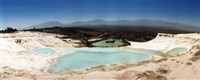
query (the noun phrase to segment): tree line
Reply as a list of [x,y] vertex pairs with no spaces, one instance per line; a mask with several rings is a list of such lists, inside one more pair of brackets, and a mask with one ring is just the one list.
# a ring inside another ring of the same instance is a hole
[[17,32],[17,29],[10,27],[8,27],[4,30],[0,30],[0,33],[10,33]]

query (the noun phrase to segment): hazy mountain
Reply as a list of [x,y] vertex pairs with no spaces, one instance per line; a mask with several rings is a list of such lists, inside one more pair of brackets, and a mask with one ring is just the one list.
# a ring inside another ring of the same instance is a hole
[[109,21],[98,19],[94,19],[96,20],[86,21],[79,21],[68,24],[66,25],[69,26],[81,26],[94,25],[106,25],[110,22]]
[[28,28],[39,28],[52,27],[58,26],[63,27],[66,25],[57,21],[49,21],[47,22],[46,22],[34,25]]
[[179,27],[192,26],[194,25],[189,25],[177,22],[171,22],[159,20],[144,20],[146,19],[140,20],[123,20],[109,21],[97,19],[96,20],[88,21],[82,22],[84,21],[74,22],[70,24],[67,24],[71,26],[76,25],[80,25],[78,26],[83,25],[120,25],[131,26],[140,25],[155,26],[159,26],[172,27],[176,26]]
[[84,26],[88,27],[86,26],[90,27],[97,26],[130,26],[137,27],[141,26],[152,27],[156,27],[163,28],[161,27],[168,28],[172,28],[176,29],[189,30],[187,29],[194,30],[200,30],[200,27],[192,25],[185,24],[177,22],[173,22],[158,20],[148,20],[144,19],[140,20],[123,20],[109,21],[97,19],[96,20],[88,21],[83,22],[83,21],[76,22],[66,25],[69,27],[73,27],[74,25],[74,27],[78,26],[78,27],[82,26],[86,27]]
[[99,26],[97,27],[102,26],[130,26],[137,27],[141,26],[150,27],[157,27],[162,28],[162,27],[166,28],[179,29],[184,30],[188,30],[188,29],[197,31],[200,30],[200,27],[195,26],[181,23],[177,22],[173,22],[158,20],[148,20],[144,19],[140,20],[121,20],[109,21],[98,19],[94,19],[96,20],[86,21],[80,21],[67,24],[64,24],[57,21],[50,21],[43,23],[31,26],[30,28],[38,28],[53,27],[57,26],[64,27],[90,27]]

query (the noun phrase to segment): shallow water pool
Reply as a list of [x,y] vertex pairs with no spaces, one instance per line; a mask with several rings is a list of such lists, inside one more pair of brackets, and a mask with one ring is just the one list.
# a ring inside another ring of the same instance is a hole
[[167,54],[171,56],[179,55],[184,53],[188,51],[186,50],[188,49],[184,48],[178,47],[180,48],[175,48],[170,50],[165,54]]
[[58,73],[63,71],[80,70],[101,65],[112,64],[130,63],[133,63],[141,61],[148,60],[152,59],[152,56],[149,54],[143,54],[141,50],[141,52],[137,51],[137,53],[132,52],[130,51],[126,51],[126,49],[112,48],[81,48],[83,49],[78,49],[72,50],[70,51],[75,51],[74,53],[60,57],[56,59],[57,63],[51,66],[50,71],[54,73]]
[[33,53],[41,54],[45,54],[52,53],[55,51],[49,48],[39,48],[37,49],[32,50]]
[[104,40],[96,42],[92,44],[93,46],[104,47],[108,47],[117,46],[121,46],[125,44],[123,41],[116,39],[110,39],[112,40],[107,39],[109,40]]

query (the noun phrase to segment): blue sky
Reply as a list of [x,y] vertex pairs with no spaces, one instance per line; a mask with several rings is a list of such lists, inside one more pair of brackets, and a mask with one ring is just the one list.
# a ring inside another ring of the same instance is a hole
[[68,23],[76,21],[84,21],[96,19],[113,20],[117,20],[121,19],[126,20],[149,19],[163,20],[172,21],[182,22],[183,23],[196,25],[200,25],[200,0],[0,0],[0,27],[10,26],[15,27],[27,27],[36,24],[48,21],[59,21],[64,23]]

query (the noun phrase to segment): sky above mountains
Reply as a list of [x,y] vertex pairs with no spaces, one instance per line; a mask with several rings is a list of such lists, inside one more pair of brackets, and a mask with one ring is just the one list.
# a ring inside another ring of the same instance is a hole
[[195,25],[200,25],[200,0],[0,0],[0,29],[7,26],[18,27],[27,27],[36,24],[48,21],[59,21],[64,23],[68,23],[76,21],[84,21],[96,19],[113,20],[130,20],[145,19],[164,20],[178,22]]

